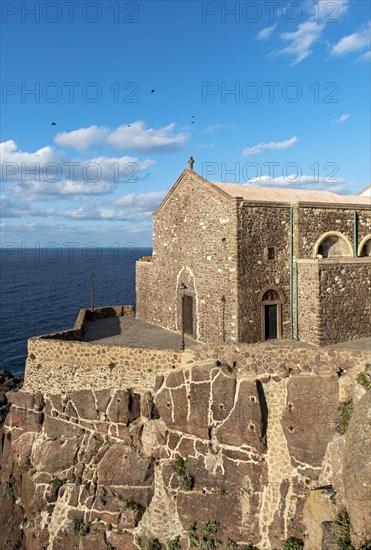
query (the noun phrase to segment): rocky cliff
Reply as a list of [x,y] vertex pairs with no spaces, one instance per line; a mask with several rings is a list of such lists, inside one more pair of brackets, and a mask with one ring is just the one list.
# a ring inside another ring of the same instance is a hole
[[[10,391],[5,395],[12,406],[1,431],[1,460],[0,545],[1,549],[54,550],[143,550],[203,548],[248,549],[305,549],[370,548],[368,518],[371,503],[368,466],[369,454],[369,374],[363,357],[343,368],[335,361],[319,368],[308,368],[303,361],[281,365],[278,350],[272,352],[271,374],[259,375],[259,369],[246,369],[236,361],[224,361],[219,357],[196,362],[157,376],[155,386],[141,392],[129,388],[83,389],[59,393]],[[313,363],[320,361],[319,354],[313,353]]]

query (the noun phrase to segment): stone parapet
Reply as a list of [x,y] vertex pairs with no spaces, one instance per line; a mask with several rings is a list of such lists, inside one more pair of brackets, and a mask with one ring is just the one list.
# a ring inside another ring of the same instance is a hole
[[40,338],[31,338],[28,342],[28,356],[26,368],[24,392],[61,393],[83,389],[132,388],[137,392],[153,391],[161,377],[166,376],[169,372],[201,364],[228,365],[220,368],[242,371],[245,376],[259,377],[272,376],[278,379],[284,378],[293,373],[332,373],[347,369],[350,364],[358,365],[368,361],[368,351],[324,348],[320,350],[301,344],[284,343],[280,346],[266,343],[254,344],[239,344],[201,345],[190,348],[183,352],[175,350],[160,350]]

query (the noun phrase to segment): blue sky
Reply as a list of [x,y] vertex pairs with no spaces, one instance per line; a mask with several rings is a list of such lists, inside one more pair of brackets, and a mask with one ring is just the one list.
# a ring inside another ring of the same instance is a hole
[[190,154],[195,158],[195,170],[209,180],[269,186],[332,190],[342,193],[356,193],[370,184],[370,3],[365,0],[329,0],[217,2],[187,1],[75,2],[2,1],[2,94],[1,98],[2,222],[2,242],[31,246],[53,242],[61,246],[94,242],[104,247],[134,242],[139,246],[151,245],[152,213],[185,167]]

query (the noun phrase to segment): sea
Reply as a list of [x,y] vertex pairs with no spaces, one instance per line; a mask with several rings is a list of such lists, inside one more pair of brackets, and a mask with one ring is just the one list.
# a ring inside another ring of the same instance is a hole
[[135,305],[135,261],[145,255],[151,255],[152,248],[139,248],[134,244],[120,247],[103,248],[93,244],[82,248],[65,248],[37,246],[31,249],[5,245],[1,250],[0,272],[0,370],[8,370],[18,376],[23,374],[27,352],[27,339],[32,336],[45,334],[71,328],[81,308],[89,308],[92,304],[92,288],[94,284],[94,307],[100,307],[110,305]]

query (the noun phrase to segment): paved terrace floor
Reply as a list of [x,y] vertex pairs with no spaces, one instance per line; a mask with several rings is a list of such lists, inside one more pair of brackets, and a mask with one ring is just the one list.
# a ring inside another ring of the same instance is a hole
[[333,349],[343,348],[353,350],[358,350],[369,351],[371,354],[371,337],[368,338],[360,339],[352,341],[342,342],[335,344],[330,344],[319,347],[313,344],[306,343],[302,341],[298,340],[282,339],[276,339],[268,340],[264,342],[259,342],[259,345],[267,345],[280,347],[289,345],[295,347],[304,347],[321,350],[322,349],[335,348]]
[[[177,333],[145,322],[130,316],[123,316],[121,317],[109,317],[86,322],[85,329],[84,341],[105,344],[153,349],[173,349],[180,350],[182,337]],[[344,342],[322,347],[335,348],[344,348],[356,350],[368,350],[371,354],[371,338],[366,338],[348,342]],[[260,345],[287,346],[316,348],[316,346],[299,341],[282,339],[278,339],[259,343]],[[185,344],[186,348],[202,343],[188,336],[185,336]]]
[[[109,317],[86,322],[85,329],[84,341],[102,344],[109,344],[133,347],[153,349],[170,349],[181,350],[182,337],[181,334],[153,325],[130,316],[123,316],[121,317]],[[186,348],[196,345],[201,343],[188,336],[185,336],[185,344]]]

